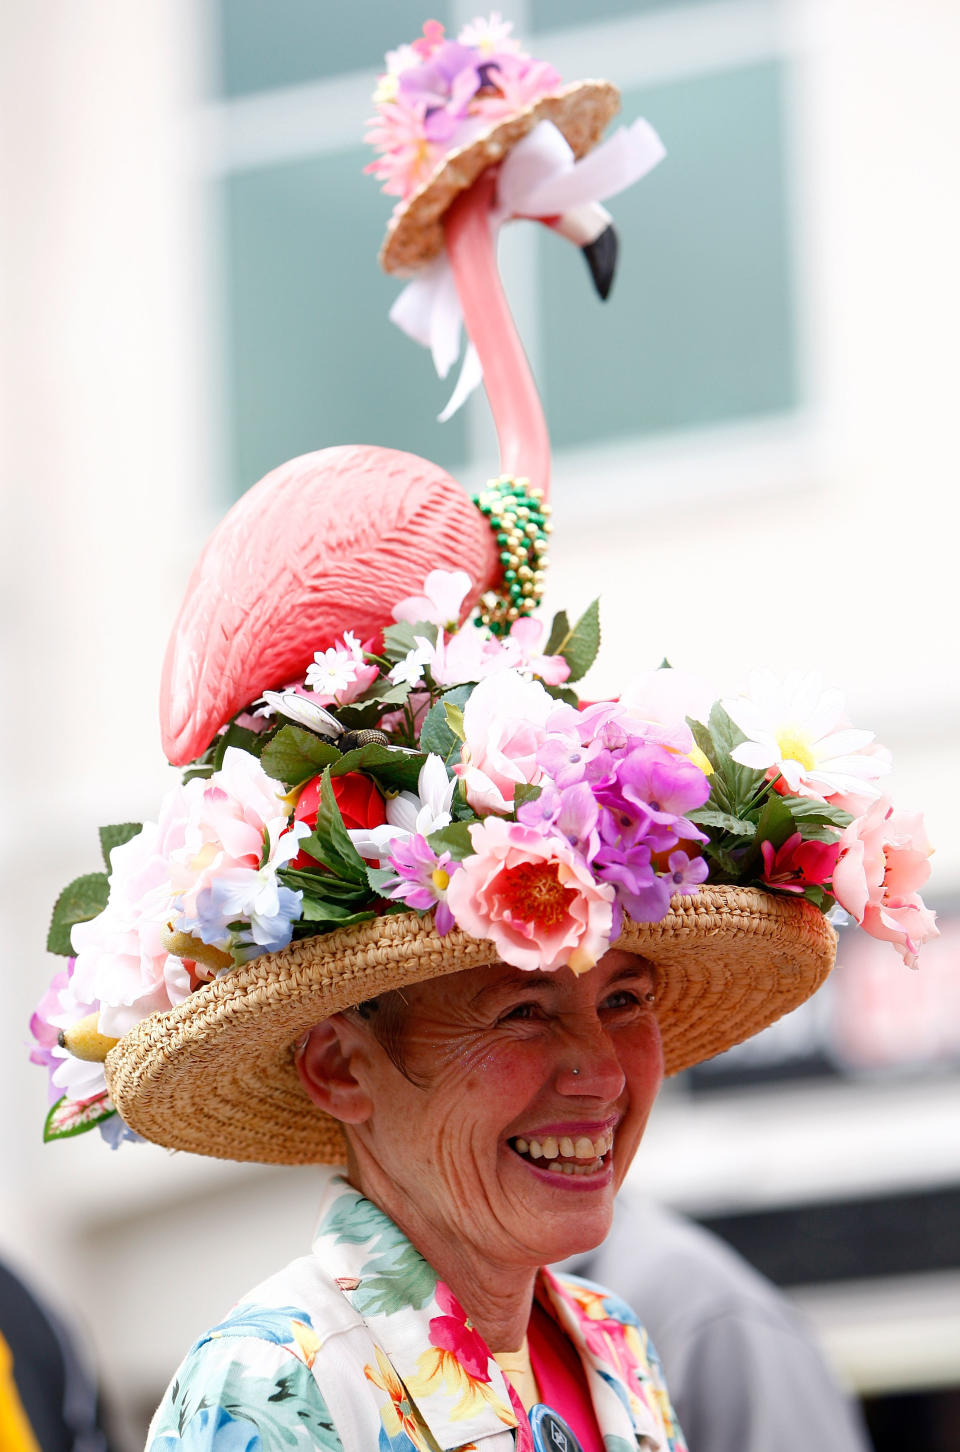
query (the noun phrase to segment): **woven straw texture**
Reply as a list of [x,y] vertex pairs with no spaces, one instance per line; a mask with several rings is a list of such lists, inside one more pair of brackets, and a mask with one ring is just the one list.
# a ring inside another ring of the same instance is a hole
[[540,121],[549,120],[561,131],[578,159],[595,146],[619,107],[619,91],[607,81],[583,81],[572,84],[501,121],[467,145],[444,156],[435,172],[392,216],[380,254],[380,264],[386,272],[409,275],[434,258],[444,248],[442,217],[458,194],[472,184],[481,173],[500,159]]
[[[306,1098],[297,1077],[292,1050],[306,1030],[332,1013],[395,987],[496,961],[493,945],[454,930],[441,940],[429,919],[411,913],[387,916],[268,954],[204,987],[175,1009],[146,1019],[120,1041],[107,1058],[107,1080],[121,1116],[139,1134],[164,1146],[221,1158],[272,1163],[343,1163],[346,1149],[339,1125]],[[719,886],[673,900],[669,914],[658,924],[626,924],[617,946],[650,959],[656,970],[656,1009],[663,1041],[666,1072],[671,1075],[746,1039],[807,999],[822,983],[835,961],[835,934],[820,912],[804,900],[778,898],[753,889]]]

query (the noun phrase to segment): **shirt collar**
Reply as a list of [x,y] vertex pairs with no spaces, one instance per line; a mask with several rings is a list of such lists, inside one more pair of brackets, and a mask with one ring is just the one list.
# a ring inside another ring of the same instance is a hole
[[[404,1387],[405,1395],[438,1445],[445,1452],[516,1427],[517,1421],[500,1368],[443,1283],[389,1217],[339,1176],[329,1178],[321,1200],[313,1251],[356,1313],[360,1315]],[[382,1386],[384,1369],[371,1366],[373,1387]],[[385,1405],[391,1392],[384,1388],[383,1401]]]
[[665,1394],[653,1383],[645,1353],[645,1333],[625,1303],[600,1288],[573,1277],[561,1278],[545,1268],[538,1276],[537,1299],[569,1337],[584,1364],[596,1416],[605,1439],[620,1436],[631,1446],[634,1437],[647,1452],[667,1452],[659,1400]]

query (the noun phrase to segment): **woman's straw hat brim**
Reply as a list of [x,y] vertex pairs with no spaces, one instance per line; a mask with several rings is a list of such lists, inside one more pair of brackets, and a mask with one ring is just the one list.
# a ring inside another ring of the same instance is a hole
[[380,263],[386,272],[410,275],[437,256],[444,247],[442,218],[457,195],[471,185],[483,171],[500,160],[540,121],[549,120],[561,131],[577,159],[592,149],[619,108],[619,91],[610,82],[588,80],[574,83],[499,121],[464,146],[445,155],[432,176],[397,209],[392,217],[380,254]]
[[[301,1087],[294,1062],[294,1048],[307,1030],[333,1013],[394,988],[497,961],[492,942],[469,937],[457,929],[439,938],[429,917],[406,913],[386,916],[267,954],[199,989],[176,1008],[141,1021],[107,1056],[107,1078],[115,1104],[128,1125],[146,1138],[167,1147],[233,1160],[284,1164],[345,1162],[345,1143],[339,1125],[310,1101]],[[656,972],[656,1004],[667,1074],[674,1074],[748,1038],[806,1000],[823,983],[833,964],[837,937],[813,904],[742,887],[708,886],[692,897],[675,897],[666,918],[650,925],[626,922],[617,946],[651,960]]]

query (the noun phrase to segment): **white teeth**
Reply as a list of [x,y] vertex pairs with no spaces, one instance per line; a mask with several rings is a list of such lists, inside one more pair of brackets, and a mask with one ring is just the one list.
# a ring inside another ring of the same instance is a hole
[[564,1137],[559,1140],[559,1151],[562,1156],[567,1157],[573,1157],[575,1153],[573,1140],[568,1137]]
[[590,1139],[585,1136],[581,1136],[576,1141],[575,1147],[571,1149],[570,1153],[575,1155],[577,1159],[584,1160],[591,1158],[595,1158],[600,1152]]
[[515,1145],[517,1151],[522,1154],[526,1154],[529,1149],[528,1141],[522,1138],[517,1138]]
[[547,1135],[542,1141],[517,1137],[512,1144],[519,1154],[528,1156],[534,1160],[544,1159],[547,1163],[546,1168],[564,1173],[593,1173],[600,1167],[605,1156],[612,1148],[615,1133],[610,1129],[594,1140],[584,1135],[576,1137]]
[[535,1139],[530,1141],[529,1146],[529,1153],[532,1159],[540,1159],[544,1153],[544,1151],[539,1141]]
[[558,1140],[552,1136],[548,1136],[543,1142],[543,1155],[549,1160],[555,1160],[559,1152]]

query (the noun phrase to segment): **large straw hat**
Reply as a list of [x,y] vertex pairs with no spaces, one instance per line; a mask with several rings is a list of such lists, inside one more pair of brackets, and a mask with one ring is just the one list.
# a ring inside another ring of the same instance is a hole
[[[346,1158],[341,1127],[306,1097],[293,1064],[296,1043],[309,1028],[331,1014],[393,988],[497,961],[494,946],[455,929],[441,939],[429,918],[406,912],[296,943],[281,952],[263,956],[200,989],[175,1009],[148,1017],[122,1039],[107,1058],[107,1077],[113,1098],[126,1124],[147,1138],[168,1147],[223,1158],[274,1163],[339,1163]],[[650,925],[626,922],[617,946],[650,959],[656,970],[656,1011],[662,1035],[666,1072],[672,1075],[749,1037],[803,1002],[820,986],[834,963],[836,934],[820,912],[807,901],[778,897],[751,888],[707,885],[695,897],[676,897],[666,918]]]
[[562,132],[577,160],[594,147],[620,106],[618,87],[605,80],[585,80],[570,84],[501,120],[463,146],[446,153],[429,179],[394,211],[380,254],[380,263],[387,273],[411,274],[440,254],[444,245],[442,218],[458,194],[470,186],[485,169],[498,162],[541,121],[550,121]]

